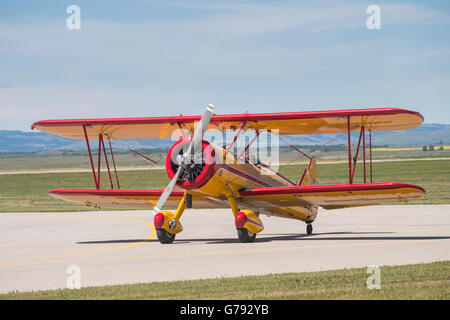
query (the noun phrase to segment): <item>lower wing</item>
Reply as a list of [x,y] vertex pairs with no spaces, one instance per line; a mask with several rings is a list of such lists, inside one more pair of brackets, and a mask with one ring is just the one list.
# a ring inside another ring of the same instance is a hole
[[[353,206],[360,206],[378,204],[382,202],[404,202],[417,199],[425,195],[425,190],[417,186],[403,183],[386,182],[382,183],[351,184],[329,185],[316,185],[281,187],[259,188],[241,191],[238,201],[243,206],[255,209],[267,209],[285,207],[295,207],[320,206],[326,209],[332,209]],[[110,207],[139,207],[148,208],[154,206],[162,193],[163,189],[58,189],[48,192],[55,198],[89,206]],[[193,208],[224,208],[229,207],[225,198],[208,197],[194,195],[192,200]],[[173,190],[165,206],[169,209],[176,208],[184,193],[184,190]]]
[[[98,207],[128,207],[153,208],[164,190],[162,189],[57,189],[48,192],[55,198],[83,205]],[[221,201],[212,198],[193,196],[192,198],[193,208],[225,208],[228,206]],[[163,208],[168,209],[176,209],[179,203],[184,194],[184,190],[180,190],[174,189]]]
[[240,192],[243,199],[259,207],[280,207],[298,205],[307,205],[320,206],[326,209],[332,209],[342,207],[371,205],[383,202],[404,202],[417,199],[423,196],[426,192],[423,188],[410,184],[391,182],[385,182],[381,183],[348,184],[330,185],[315,185],[284,187],[264,188],[258,188]]

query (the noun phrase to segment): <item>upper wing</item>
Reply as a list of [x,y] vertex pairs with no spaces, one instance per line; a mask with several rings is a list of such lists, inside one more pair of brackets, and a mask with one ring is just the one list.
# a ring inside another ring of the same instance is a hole
[[[247,114],[213,115],[210,122],[209,128],[224,129],[235,129],[244,121],[246,121],[246,128],[258,130],[279,130],[277,134],[284,135],[334,133],[347,132],[347,117],[350,117],[350,131],[359,131],[362,125],[368,130],[377,131],[404,130],[413,128],[421,124],[424,119],[420,113],[408,110],[395,108],[374,108],[372,109],[358,109],[323,111],[274,113]],[[178,129],[180,125],[187,130],[194,131],[194,124],[200,120],[201,116],[175,116],[170,117],[121,118],[101,119],[46,120],[35,122],[32,127],[52,134],[75,139],[84,139],[84,133],[83,126],[85,126],[89,139],[98,139],[99,134],[107,135],[114,139],[137,139],[170,138],[173,131]]]
[[377,204],[383,202],[402,202],[417,199],[423,196],[426,192],[423,188],[413,185],[403,183],[387,182],[382,183],[349,184],[335,185],[316,185],[268,188],[257,188],[246,191],[241,191],[240,194],[245,201],[258,208],[270,208],[309,205],[320,206],[326,208],[335,208],[349,206],[360,206],[373,204]]

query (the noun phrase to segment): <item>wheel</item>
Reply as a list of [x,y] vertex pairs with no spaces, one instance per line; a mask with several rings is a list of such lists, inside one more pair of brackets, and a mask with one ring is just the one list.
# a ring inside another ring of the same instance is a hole
[[306,229],[307,235],[311,235],[313,230],[312,224],[308,223]]
[[237,231],[238,237],[240,241],[240,242],[245,243],[250,242],[254,242],[256,238],[256,234],[251,232],[244,228],[238,228]]
[[160,243],[164,244],[168,244],[173,243],[173,242],[175,238],[175,234],[171,234],[167,231],[164,229],[156,229],[157,233],[157,237]]

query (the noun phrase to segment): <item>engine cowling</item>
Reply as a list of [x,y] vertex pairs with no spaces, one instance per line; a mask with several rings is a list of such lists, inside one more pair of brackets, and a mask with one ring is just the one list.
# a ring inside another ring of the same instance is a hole
[[[184,189],[191,190],[198,189],[205,185],[216,172],[215,151],[214,147],[206,140],[202,140],[202,153],[198,152],[197,156],[188,163],[183,165],[183,169],[176,183],[180,187]],[[177,160],[177,156],[184,154],[188,148],[192,138],[185,138],[176,142],[170,149],[166,159],[166,170],[170,180],[174,177],[180,165]]]

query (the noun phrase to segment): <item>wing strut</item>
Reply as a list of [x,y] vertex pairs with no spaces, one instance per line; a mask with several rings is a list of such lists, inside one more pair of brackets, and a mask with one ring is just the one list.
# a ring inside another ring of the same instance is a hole
[[[99,142],[98,149],[98,166],[97,173],[94,166],[93,159],[89,139],[87,133],[85,123],[81,126],[83,127],[84,135],[87,147],[93,175],[95,185],[96,189],[100,189],[100,182],[101,162],[101,158],[102,150],[104,155],[109,179],[111,187],[111,189],[114,189],[114,186],[108,159],[104,141],[103,134],[100,133],[98,138]],[[110,151],[113,163],[118,190],[120,186],[116,166],[111,144],[110,140],[108,139],[109,143]]]
[[[364,183],[368,182],[367,181],[366,172],[366,152],[365,135],[366,129],[365,125],[361,126],[357,147],[354,155],[352,160],[351,143],[350,131],[354,128],[350,128],[350,115],[347,118],[347,125],[348,147],[348,158],[349,180],[349,184],[353,184],[356,167],[360,149],[361,139],[363,143],[363,175]],[[372,148],[371,131],[369,128],[369,134],[370,162],[370,182],[373,183],[372,174]]]
[[120,185],[118,176],[116,166],[114,157],[111,144],[111,140],[109,139],[108,139],[110,150],[111,155],[114,169],[115,173],[116,180],[118,188],[119,189],[120,189]]
[[369,130],[369,140],[370,156],[370,182],[373,182],[372,177],[372,130]]
[[357,147],[355,157],[354,155],[353,164],[352,173],[351,178],[351,180],[353,183],[355,171],[360,148],[361,139],[363,135],[364,130],[365,130],[363,125],[361,128],[361,129],[360,133]]
[[352,178],[351,173],[352,169],[351,156],[351,141],[350,137],[351,133],[350,122],[350,116],[347,116],[347,131],[348,149],[348,168],[349,180],[349,184],[352,184]]
[[226,150],[225,154],[229,153],[229,152],[232,148],[238,137],[245,127],[247,123],[247,121],[245,120],[243,120],[238,130],[234,136],[233,140],[228,146]]
[[83,128],[85,139],[86,142],[89,155],[91,166],[94,179],[94,184],[95,182],[96,189],[99,189],[99,185],[96,178],[96,175],[91,152],[90,145],[88,137],[86,130],[86,125],[83,125]]

